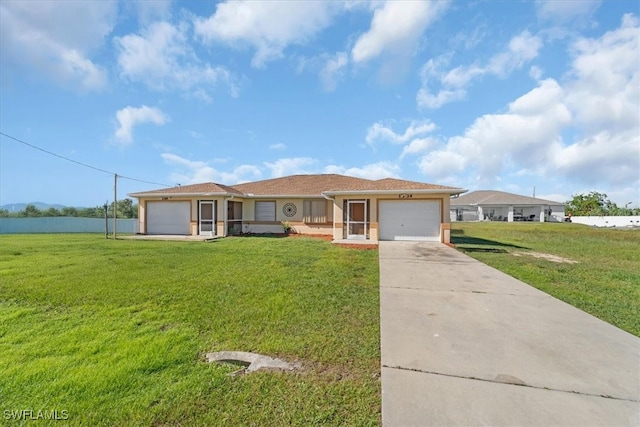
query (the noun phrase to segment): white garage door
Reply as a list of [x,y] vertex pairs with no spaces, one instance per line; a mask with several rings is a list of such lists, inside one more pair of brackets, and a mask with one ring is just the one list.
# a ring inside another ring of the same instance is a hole
[[190,202],[147,202],[147,234],[161,234],[190,235]]
[[408,240],[431,241],[440,241],[440,201],[381,201],[379,205],[379,240]]

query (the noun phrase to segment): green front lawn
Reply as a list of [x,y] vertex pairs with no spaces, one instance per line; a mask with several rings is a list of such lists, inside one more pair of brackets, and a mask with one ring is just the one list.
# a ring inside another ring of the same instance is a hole
[[[98,235],[0,235],[0,408],[7,423],[7,411],[59,411],[73,425],[376,425],[380,423],[378,252],[341,248],[319,239],[250,237],[222,239],[211,243],[107,240]],[[204,363],[204,353],[223,350],[251,351],[302,363],[304,369],[295,373],[267,372],[230,376],[238,367]]]
[[[640,337],[640,230],[594,228],[582,225],[565,223],[511,223],[497,222],[463,223],[452,223],[452,243],[464,253],[517,278],[539,289],[635,335]],[[556,262],[549,260],[548,254],[562,258],[566,262]]]

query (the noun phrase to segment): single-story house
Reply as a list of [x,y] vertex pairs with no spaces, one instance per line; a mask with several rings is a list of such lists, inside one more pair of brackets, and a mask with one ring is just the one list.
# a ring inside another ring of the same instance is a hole
[[519,221],[560,222],[564,221],[564,204],[558,202],[499,191],[487,190],[478,190],[456,197],[452,197],[450,204],[450,221],[481,221],[485,220],[496,221]]
[[226,236],[247,233],[283,233],[285,226],[290,226],[296,233],[305,234],[332,235],[334,240],[367,240],[375,244],[380,240],[417,240],[450,242],[449,197],[467,191],[459,188],[389,178],[377,180],[371,180],[334,174],[313,175],[295,175],[229,186],[213,183],[195,184],[128,194],[139,200],[139,232],[143,234],[161,234]]

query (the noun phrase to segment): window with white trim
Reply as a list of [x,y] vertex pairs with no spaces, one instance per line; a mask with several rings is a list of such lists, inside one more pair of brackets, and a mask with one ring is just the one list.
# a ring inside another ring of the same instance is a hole
[[303,221],[306,223],[327,223],[327,200],[304,200],[304,214]]
[[275,221],[276,217],[276,201],[255,201],[255,221]]

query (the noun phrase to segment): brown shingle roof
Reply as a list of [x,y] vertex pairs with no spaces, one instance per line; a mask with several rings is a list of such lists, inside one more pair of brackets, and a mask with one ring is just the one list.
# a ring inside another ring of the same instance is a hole
[[446,193],[456,194],[465,191],[459,188],[390,178],[371,180],[335,174],[316,174],[314,175],[295,175],[229,186],[213,183],[207,183],[188,185],[129,194],[133,197],[141,197],[159,195],[228,194],[264,196],[312,196],[321,197],[322,193],[341,192],[351,192],[364,191],[368,192],[383,191],[419,191],[423,190],[432,191],[441,190]]
[[232,186],[237,190],[247,194],[260,195],[290,195],[298,195],[319,196],[324,192],[361,191],[394,191],[417,190],[442,190],[446,192],[453,190],[462,190],[457,188],[390,178],[378,180],[371,180],[335,174],[316,174],[314,175],[296,175],[242,184]]
[[129,194],[133,197],[136,197],[150,195],[176,195],[199,194],[234,194],[241,195],[242,193],[235,189],[229,186],[210,182],[204,183],[180,186]]
[[519,195],[506,192],[490,190],[477,190],[450,200],[451,206],[473,205],[563,205],[563,203],[542,199]]
[[448,192],[451,190],[459,190],[462,192],[463,190],[459,188],[419,182],[390,178],[385,178],[377,181],[373,181],[375,189],[382,190],[445,190]]
[[298,195],[321,196],[322,192],[327,190],[347,188],[358,188],[366,185],[369,181],[364,179],[334,174],[321,174],[317,175],[295,175],[265,180],[241,184],[233,186],[235,189],[247,194],[264,195]]

